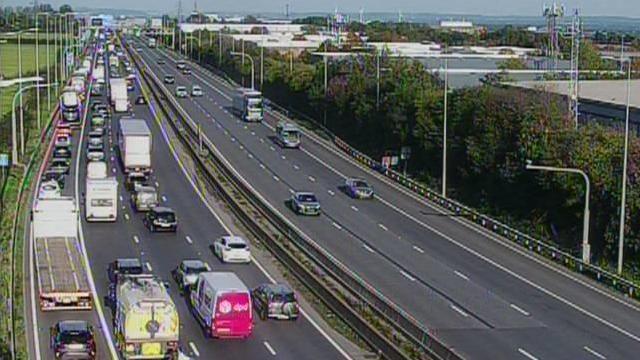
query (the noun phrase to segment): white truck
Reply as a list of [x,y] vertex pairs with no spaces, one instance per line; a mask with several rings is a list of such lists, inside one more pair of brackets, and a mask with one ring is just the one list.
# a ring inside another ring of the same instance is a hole
[[114,108],[115,112],[126,112],[129,110],[130,104],[128,99],[127,84],[125,79],[119,78],[111,78],[110,81],[110,101]]
[[118,142],[118,153],[124,172],[127,174],[131,172],[141,172],[146,174],[151,171],[151,160],[152,138],[151,132],[147,125],[145,120],[126,118],[120,118],[119,123],[117,140]]
[[92,307],[92,299],[85,268],[82,259],[80,244],[78,240],[78,211],[74,199],[70,197],[59,197],[57,198],[37,199],[33,205],[31,216],[31,235],[34,243],[40,307],[42,311],[80,309],[89,311]]
[[88,176],[86,180],[85,197],[85,217],[88,222],[96,222],[100,221],[109,222],[114,222],[117,218],[118,183],[115,177],[108,177],[101,179],[90,178]]
[[93,78],[95,82],[99,84],[103,84],[105,81],[105,68],[103,65],[99,65],[95,67],[93,72],[92,73]]
[[262,92],[246,88],[238,88],[232,98],[232,109],[242,120],[250,122],[254,121],[260,123],[263,119],[263,99]]
[[163,282],[154,276],[147,274],[135,275],[123,274],[118,276],[112,289],[110,302],[113,306],[114,314],[114,329],[116,345],[120,352],[123,359],[177,359],[179,344],[179,316],[175,305],[169,295]]
[[150,37],[148,40],[148,47],[151,48],[155,48],[156,46],[156,38]]

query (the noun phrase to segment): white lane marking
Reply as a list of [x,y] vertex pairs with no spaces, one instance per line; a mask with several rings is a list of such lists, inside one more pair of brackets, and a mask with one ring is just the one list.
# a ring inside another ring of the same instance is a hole
[[124,216],[125,220],[129,220],[130,217],[129,217],[128,213],[124,213]]
[[272,146],[270,146],[270,150],[273,151],[275,151],[275,148]]
[[258,165],[263,169],[265,169],[265,165],[261,163]]
[[157,189],[159,186],[159,184],[156,180],[155,185]]
[[332,225],[338,229],[338,230],[342,230],[342,227],[338,224],[336,222],[332,222]]
[[461,272],[460,272],[456,270],[455,269],[454,274],[463,279],[468,281],[469,279],[469,277]]
[[450,308],[464,317],[468,317],[469,315],[464,311],[455,305],[454,304],[450,304]]
[[412,248],[416,251],[420,253],[424,253],[424,250],[419,247],[415,245],[414,244]]
[[412,276],[403,270],[400,270],[400,273],[409,280],[413,282],[417,280]]
[[191,349],[193,353],[197,358],[198,356],[199,358],[200,354],[196,346],[193,342],[189,342],[189,346]]
[[267,341],[264,341],[263,343],[264,345],[271,354],[273,356],[277,355],[276,354],[275,350],[272,347]]
[[531,360],[538,360],[538,358],[534,356],[522,348],[518,348],[518,352],[524,356]]
[[285,155],[281,155],[281,159],[285,160],[286,158],[286,156]]
[[279,181],[280,179],[276,176],[274,174],[273,178],[275,181]]
[[147,269],[149,272],[153,272],[153,269],[150,263],[148,262],[146,262],[145,265]]
[[530,317],[530,313],[526,311],[518,306],[514,304],[510,304],[510,307],[523,315],[528,317],[529,315]]
[[116,173],[116,169],[114,168],[112,168],[112,173]]
[[288,189],[291,194],[294,194],[296,192],[292,189]]
[[250,153],[248,153],[248,157],[252,159],[254,156]]
[[370,247],[366,244],[363,244],[363,248],[372,253],[375,253],[375,250]]
[[335,194],[335,192],[331,190],[328,190],[328,193],[332,196],[336,195]]
[[133,238],[133,240],[136,244],[139,243],[139,237],[136,235],[134,235]]
[[314,177],[310,176],[308,176],[309,181],[313,182],[317,181],[316,180]]
[[352,205],[351,208],[352,210],[358,212],[359,210],[356,206]]
[[293,167],[295,170],[299,170],[301,168],[299,166],[294,164]]
[[251,131],[251,135],[254,136],[257,134],[253,131]]
[[191,236],[186,236],[185,238],[187,242],[187,243],[192,244],[193,244],[193,242],[191,238],[189,237]]
[[382,230],[387,231],[388,231],[388,228],[384,225],[381,223],[378,224],[378,225]]
[[597,358],[602,360],[606,360],[607,359],[606,356],[605,356],[598,352],[592,349],[587,346],[584,346],[583,349]]
[[123,200],[123,198],[120,194],[119,199],[121,203]]
[[261,138],[258,140],[262,143],[264,143],[264,139],[262,138]]
[[166,196],[162,195],[164,196],[161,197],[163,202],[166,202],[167,200]]

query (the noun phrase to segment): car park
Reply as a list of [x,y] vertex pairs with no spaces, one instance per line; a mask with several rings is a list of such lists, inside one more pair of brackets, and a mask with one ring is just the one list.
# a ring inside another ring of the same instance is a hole
[[194,97],[202,97],[203,95],[203,91],[201,87],[197,85],[193,85],[191,91],[191,96]]
[[177,86],[175,90],[175,93],[176,97],[180,98],[184,98],[188,96],[188,94],[185,86]]
[[357,199],[371,199],[374,197],[374,193],[373,189],[365,180],[358,178],[348,178],[345,182],[345,189],[347,194],[351,197]]
[[96,345],[93,328],[88,322],[80,320],[64,320],[55,324],[50,330],[50,345],[54,353],[55,359],[95,359],[96,353]]
[[210,266],[201,260],[197,259],[185,259],[172,271],[172,275],[174,279],[178,284],[179,291],[182,293],[186,293],[195,285],[198,278],[198,274],[204,272],[211,271]]
[[175,77],[171,75],[165,75],[164,78],[164,83],[167,84],[174,84],[175,82]]
[[291,197],[290,201],[290,205],[292,209],[296,214],[303,215],[320,215],[321,211],[320,203],[314,193],[308,192],[295,192]]
[[119,258],[109,263],[107,271],[108,278],[111,283],[114,283],[116,280],[118,275],[138,275],[143,273],[143,266],[141,261],[137,258]]
[[164,231],[172,232],[176,232],[178,224],[176,214],[171,208],[158,206],[151,209],[147,212],[143,221],[145,225],[151,232]]
[[98,145],[89,143],[87,147],[87,159],[90,161],[103,161],[105,158],[103,144]]
[[264,320],[271,318],[286,320],[296,320],[299,316],[299,306],[294,291],[288,285],[281,283],[271,284],[273,283],[266,283],[254,288],[251,293],[252,302],[255,310],[261,319]]
[[49,166],[49,170],[56,173],[61,174],[67,175],[69,173],[70,165],[69,160],[65,158],[53,158]]
[[216,239],[213,243],[213,252],[223,263],[247,263],[251,262],[251,256],[249,246],[246,240],[241,237],[227,235]]

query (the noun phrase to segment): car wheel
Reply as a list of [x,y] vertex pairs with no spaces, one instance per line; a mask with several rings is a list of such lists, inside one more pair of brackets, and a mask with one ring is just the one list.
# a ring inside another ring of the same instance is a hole
[[261,320],[266,321],[268,316],[267,317],[267,312],[266,308],[264,308],[259,311],[259,316]]

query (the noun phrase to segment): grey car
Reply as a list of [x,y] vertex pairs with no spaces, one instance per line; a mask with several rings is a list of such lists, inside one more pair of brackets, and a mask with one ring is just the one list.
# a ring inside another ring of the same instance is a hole
[[320,215],[321,211],[321,207],[319,202],[317,198],[314,193],[310,192],[295,192],[291,197],[290,204],[292,209],[296,214],[303,215],[310,215],[315,216]]

